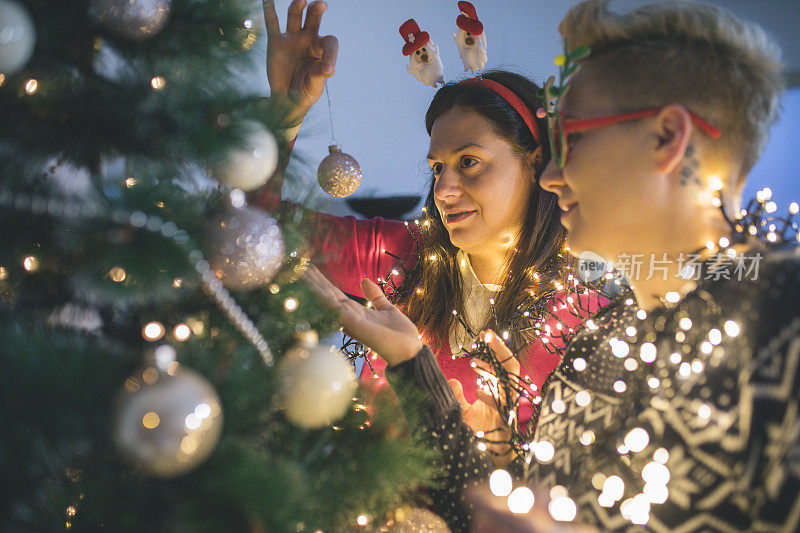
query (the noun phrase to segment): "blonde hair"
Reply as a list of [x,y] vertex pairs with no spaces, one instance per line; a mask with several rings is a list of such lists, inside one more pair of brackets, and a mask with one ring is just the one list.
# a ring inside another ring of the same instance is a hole
[[732,186],[738,193],[747,174],[759,157],[768,139],[769,129],[777,118],[783,86],[780,49],[759,25],[739,19],[724,9],[712,5],[686,1],[664,1],[645,5],[625,14],[611,13],[608,8],[608,0],[588,0],[572,8],[558,28],[570,50],[585,44],[591,48],[591,55],[583,62],[605,95],[614,96],[621,107],[632,110],[678,103],[685,106],[722,130],[722,137],[713,141],[703,139],[704,147],[733,165]]

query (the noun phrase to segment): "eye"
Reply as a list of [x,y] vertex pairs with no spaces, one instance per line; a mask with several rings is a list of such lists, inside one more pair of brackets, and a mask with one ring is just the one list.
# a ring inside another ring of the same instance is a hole
[[472,35],[471,34],[467,32],[466,35],[468,36]]
[[426,49],[424,46],[422,49],[423,52],[427,50]]
[[416,53],[417,56],[418,54],[419,56],[420,52],[418,49],[415,53]]
[[437,177],[441,173],[443,166],[442,162],[437,162],[433,164],[431,168],[434,176]]
[[474,158],[470,156],[463,156],[461,159],[461,164],[463,168],[469,168],[477,164],[478,163],[477,159]]

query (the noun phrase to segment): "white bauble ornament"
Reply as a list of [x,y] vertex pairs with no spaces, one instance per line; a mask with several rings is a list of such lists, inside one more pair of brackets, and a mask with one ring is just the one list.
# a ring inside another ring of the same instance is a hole
[[0,74],[10,75],[14,73],[23,67],[29,60],[33,52],[36,38],[35,27],[32,19],[26,9],[16,2],[8,0],[0,0]]
[[276,221],[260,210],[247,207],[226,207],[221,214],[210,222],[207,237],[210,249],[207,255],[211,268],[226,287],[232,290],[249,290],[267,283],[273,278],[280,268],[284,255],[284,244],[280,229]]
[[305,428],[319,428],[333,423],[342,418],[352,405],[352,398],[356,388],[356,380],[354,370],[343,354],[334,348],[317,345],[312,347],[306,346],[293,348],[285,356],[278,366],[281,377],[281,395],[287,417],[292,423]]
[[102,26],[126,38],[133,40],[143,40],[161,31],[166,24],[170,10],[171,0],[91,0],[89,11],[91,16]]
[[356,160],[351,156],[341,151],[340,145],[329,145],[329,155],[322,160],[318,168],[318,181],[321,188],[330,195],[335,197],[342,198],[350,195],[356,191],[360,184],[362,179],[362,174],[360,166]]
[[162,346],[156,349],[156,364],[149,365],[126,380],[119,397],[113,431],[114,440],[118,448],[129,461],[148,474],[160,477],[174,477],[188,472],[204,461],[214,450],[220,437],[222,428],[222,411],[219,399],[215,391],[205,378],[191,370],[183,368],[174,360],[174,350],[168,346]]
[[252,191],[264,185],[274,173],[277,167],[279,155],[277,140],[260,122],[247,120],[237,126],[241,131],[242,145],[230,150],[220,158],[212,163],[212,172],[214,176],[220,183],[247,191]]

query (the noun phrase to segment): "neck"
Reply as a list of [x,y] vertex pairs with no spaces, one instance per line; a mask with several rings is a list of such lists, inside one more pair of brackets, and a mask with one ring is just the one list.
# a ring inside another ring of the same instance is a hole
[[655,260],[651,261],[651,254],[630,254],[632,258],[632,263],[628,268],[635,272],[636,267],[640,269],[638,274],[632,274],[631,287],[635,295],[638,307],[647,311],[664,305],[664,300],[668,292],[676,292],[682,295],[693,287],[693,281],[680,277],[681,269],[689,259],[694,250],[682,253],[667,254],[666,258],[661,254],[655,254]]
[[681,296],[695,287],[695,275],[681,276],[683,270],[688,266],[699,267],[698,263],[705,261],[719,251],[715,247],[712,251],[705,246],[707,242],[719,243],[720,238],[729,234],[729,226],[719,217],[708,224],[698,227],[693,236],[675,249],[666,253],[651,250],[625,253],[624,257],[628,258],[629,265],[619,265],[632,275],[629,280],[639,307],[647,311],[662,306],[668,293],[677,291]]
[[483,284],[499,284],[502,280],[502,273],[505,262],[505,255],[501,253],[468,253],[472,268],[479,281]]

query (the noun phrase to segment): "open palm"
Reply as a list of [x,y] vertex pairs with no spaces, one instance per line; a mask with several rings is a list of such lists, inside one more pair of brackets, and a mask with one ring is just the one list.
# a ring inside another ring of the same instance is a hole
[[347,333],[369,347],[392,366],[413,358],[422,348],[417,327],[397,307],[390,303],[379,287],[374,283],[366,279],[362,280],[361,287],[365,297],[370,303],[369,308],[352,300],[336,287],[315,268],[311,267],[305,274],[305,278],[325,301],[340,312],[340,322]]

